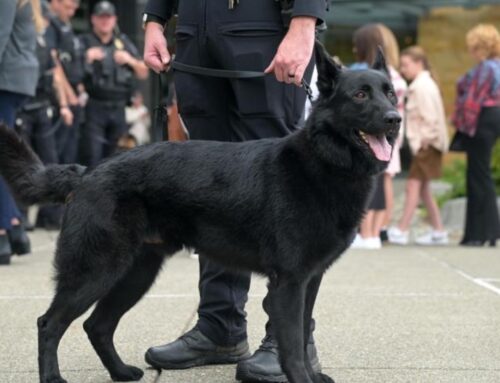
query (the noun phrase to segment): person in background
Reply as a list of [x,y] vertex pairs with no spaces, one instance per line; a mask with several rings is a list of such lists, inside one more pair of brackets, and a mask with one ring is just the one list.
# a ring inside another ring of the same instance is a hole
[[406,195],[403,215],[396,226],[391,227],[388,231],[389,242],[404,245],[409,243],[409,229],[412,218],[420,200],[422,198],[429,215],[432,230],[416,239],[416,243],[422,245],[442,245],[448,243],[448,234],[443,227],[439,209],[432,195],[430,185],[432,179],[436,179],[441,176],[442,156],[448,149],[447,129],[444,108],[440,91],[436,82],[431,73],[431,68],[423,48],[413,45],[402,52],[400,70],[403,76],[411,82],[408,88],[406,110],[406,133],[413,156],[406,187]]
[[[174,77],[179,113],[192,139],[238,142],[271,137],[283,137],[299,128],[307,94],[300,86],[303,76],[309,83],[314,62],[311,58],[314,44],[316,25],[325,19],[327,5],[324,0],[295,0],[293,10],[281,9],[288,3],[266,0],[238,1],[231,2],[206,1],[203,8],[198,0],[181,0],[178,4],[176,60],[181,63],[218,69],[263,71],[274,74],[263,78],[242,80],[217,78],[176,71]],[[247,336],[246,314],[244,309],[251,280],[250,274],[232,272],[205,258],[201,252],[200,268],[198,320],[195,327],[171,343],[150,348],[146,354],[146,361],[157,368],[174,369],[210,364],[237,363],[236,379],[245,381],[278,382],[287,380],[280,367],[277,343],[271,323],[266,324],[266,335],[257,351],[250,357]],[[174,11],[175,0],[148,0],[145,12],[145,42],[144,57],[149,66],[157,72],[164,70],[171,63],[163,30]],[[310,335],[307,350],[313,370],[321,370],[313,340]],[[264,310],[269,311],[270,300],[264,299]]]
[[[83,85],[83,51],[78,38],[74,32],[71,21],[79,5],[79,0],[51,0],[50,4],[51,18],[45,34],[46,42],[56,57],[56,65],[55,74],[56,80],[62,84],[64,96],[59,99],[64,101],[56,110],[55,114],[59,124],[56,135],[59,163],[66,164],[78,162],[78,144],[83,111],[86,95]],[[37,226],[41,227],[58,226],[58,222],[38,222]]]
[[458,80],[456,105],[453,120],[456,129],[463,134],[467,160],[466,186],[467,190],[467,204],[464,234],[460,244],[464,246],[481,246],[488,242],[490,246],[496,246],[496,240],[500,238],[500,221],[498,207],[496,200],[495,187],[491,172],[491,163],[492,151],[496,141],[500,135],[500,36],[498,30],[492,25],[480,24],[469,31],[466,36],[467,47],[476,65]]
[[135,145],[142,145],[148,143],[150,140],[149,128],[151,123],[149,111],[145,105],[142,93],[137,91],[132,98],[132,102],[130,106],[127,106],[125,111],[126,117],[126,122],[128,126],[128,135],[133,138]]
[[[13,129],[16,111],[30,96],[34,96],[38,79],[39,67],[36,54],[36,48],[37,28],[40,32],[43,27],[40,4],[38,0],[20,0],[16,1],[0,1],[0,13],[2,20],[0,24],[0,121]],[[0,264],[4,265],[10,263],[11,254],[25,255],[31,252],[30,241],[21,223],[21,214],[3,179],[0,176]]]
[[82,157],[86,165],[93,166],[116,150],[119,138],[128,130],[125,118],[125,108],[131,99],[136,78],[145,80],[148,76],[148,69],[140,57],[137,49],[127,36],[116,31],[117,25],[116,7],[108,1],[100,1],[94,6],[91,18],[92,32],[82,36],[81,40],[85,54],[85,67],[84,84],[89,96],[86,112],[86,122],[82,137]]
[[[37,33],[37,56],[39,64],[39,76],[35,96],[28,99],[17,113],[16,120],[16,129],[33,148],[44,164],[58,163],[58,155],[55,132],[53,125],[54,104],[68,105],[65,98],[64,85],[54,77],[55,65],[55,60],[44,36],[45,30],[49,23],[50,12],[47,3],[42,2],[42,10],[44,25],[42,31]],[[44,222],[43,226],[47,228],[46,223],[53,222],[58,226],[60,215],[60,207],[52,205],[45,205],[38,208],[37,223]],[[65,123],[71,125],[73,116],[68,108],[66,112],[61,114]],[[25,217],[25,224],[27,221],[27,212],[22,211]]]
[[[379,249],[383,246],[379,235],[384,221],[385,202],[384,187],[384,174],[379,174],[375,179],[375,185],[367,207],[366,213],[361,223],[359,232],[351,245],[351,249]],[[356,30],[353,36],[353,50],[357,58],[357,62],[350,66],[350,70],[368,70],[375,60],[379,46],[384,46],[384,42],[382,32],[379,24],[368,24]]]
[[[404,122],[404,100],[408,86],[406,82],[398,71],[400,64],[399,58],[400,54],[399,46],[394,34],[389,28],[382,24],[377,24],[382,36],[383,48],[391,79],[398,101],[397,108]],[[402,145],[404,137],[404,127],[402,123],[399,133],[399,136],[394,145],[391,159],[384,173],[385,211],[377,212],[374,214],[383,214],[384,218],[382,222],[382,230],[380,236],[382,241],[387,241],[387,229],[390,225],[392,218],[394,207],[394,202],[393,179],[395,175],[401,172],[401,166],[400,149]]]

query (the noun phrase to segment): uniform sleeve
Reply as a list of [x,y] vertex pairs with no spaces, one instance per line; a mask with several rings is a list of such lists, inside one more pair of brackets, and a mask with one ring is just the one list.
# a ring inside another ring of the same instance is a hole
[[316,18],[318,24],[325,21],[326,17],[327,7],[327,0],[295,0],[292,13],[292,17],[303,16],[308,16]]
[[127,36],[123,35],[120,37],[124,43],[126,51],[131,54],[134,58],[141,60],[142,60],[142,58],[137,48],[133,43]]
[[57,36],[57,32],[52,24],[48,24],[50,25],[46,28],[44,36],[46,43],[50,50],[57,50],[58,46]]
[[3,56],[6,47],[10,37],[13,28],[16,12],[17,2],[13,1],[0,1],[0,13],[2,20],[0,24],[0,61]]
[[166,22],[172,17],[173,13],[173,9],[175,4],[175,0],[148,0],[145,8],[144,13],[153,15],[162,18]]

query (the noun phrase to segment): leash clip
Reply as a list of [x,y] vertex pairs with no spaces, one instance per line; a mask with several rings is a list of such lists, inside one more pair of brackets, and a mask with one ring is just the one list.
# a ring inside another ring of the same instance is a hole
[[304,78],[303,78],[301,82],[302,85],[310,102],[312,103],[313,101],[313,94],[312,90],[310,86]]

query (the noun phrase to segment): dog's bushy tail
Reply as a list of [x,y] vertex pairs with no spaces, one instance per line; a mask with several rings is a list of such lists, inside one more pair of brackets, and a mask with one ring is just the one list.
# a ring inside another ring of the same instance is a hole
[[50,165],[44,166],[38,157],[33,151],[16,133],[13,129],[9,129],[5,124],[0,124],[0,173],[4,178],[16,196],[23,202],[27,204],[56,202],[54,203],[64,202],[68,195],[80,182],[86,167],[76,165]]

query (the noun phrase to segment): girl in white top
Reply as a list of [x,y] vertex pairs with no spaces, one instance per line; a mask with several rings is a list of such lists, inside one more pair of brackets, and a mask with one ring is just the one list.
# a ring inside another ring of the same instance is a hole
[[441,177],[441,167],[442,155],[447,151],[448,145],[447,130],[444,109],[440,91],[430,72],[430,66],[422,48],[415,46],[404,50],[401,55],[401,72],[411,83],[408,89],[406,109],[406,133],[413,156],[406,188],[406,197],[403,215],[397,226],[393,227],[388,231],[389,241],[394,243],[403,244],[408,243],[408,232],[410,223],[421,197],[428,211],[432,230],[426,234],[416,239],[417,244],[425,245],[448,244],[448,236],[442,225],[439,209],[432,195],[430,188],[431,180]]

